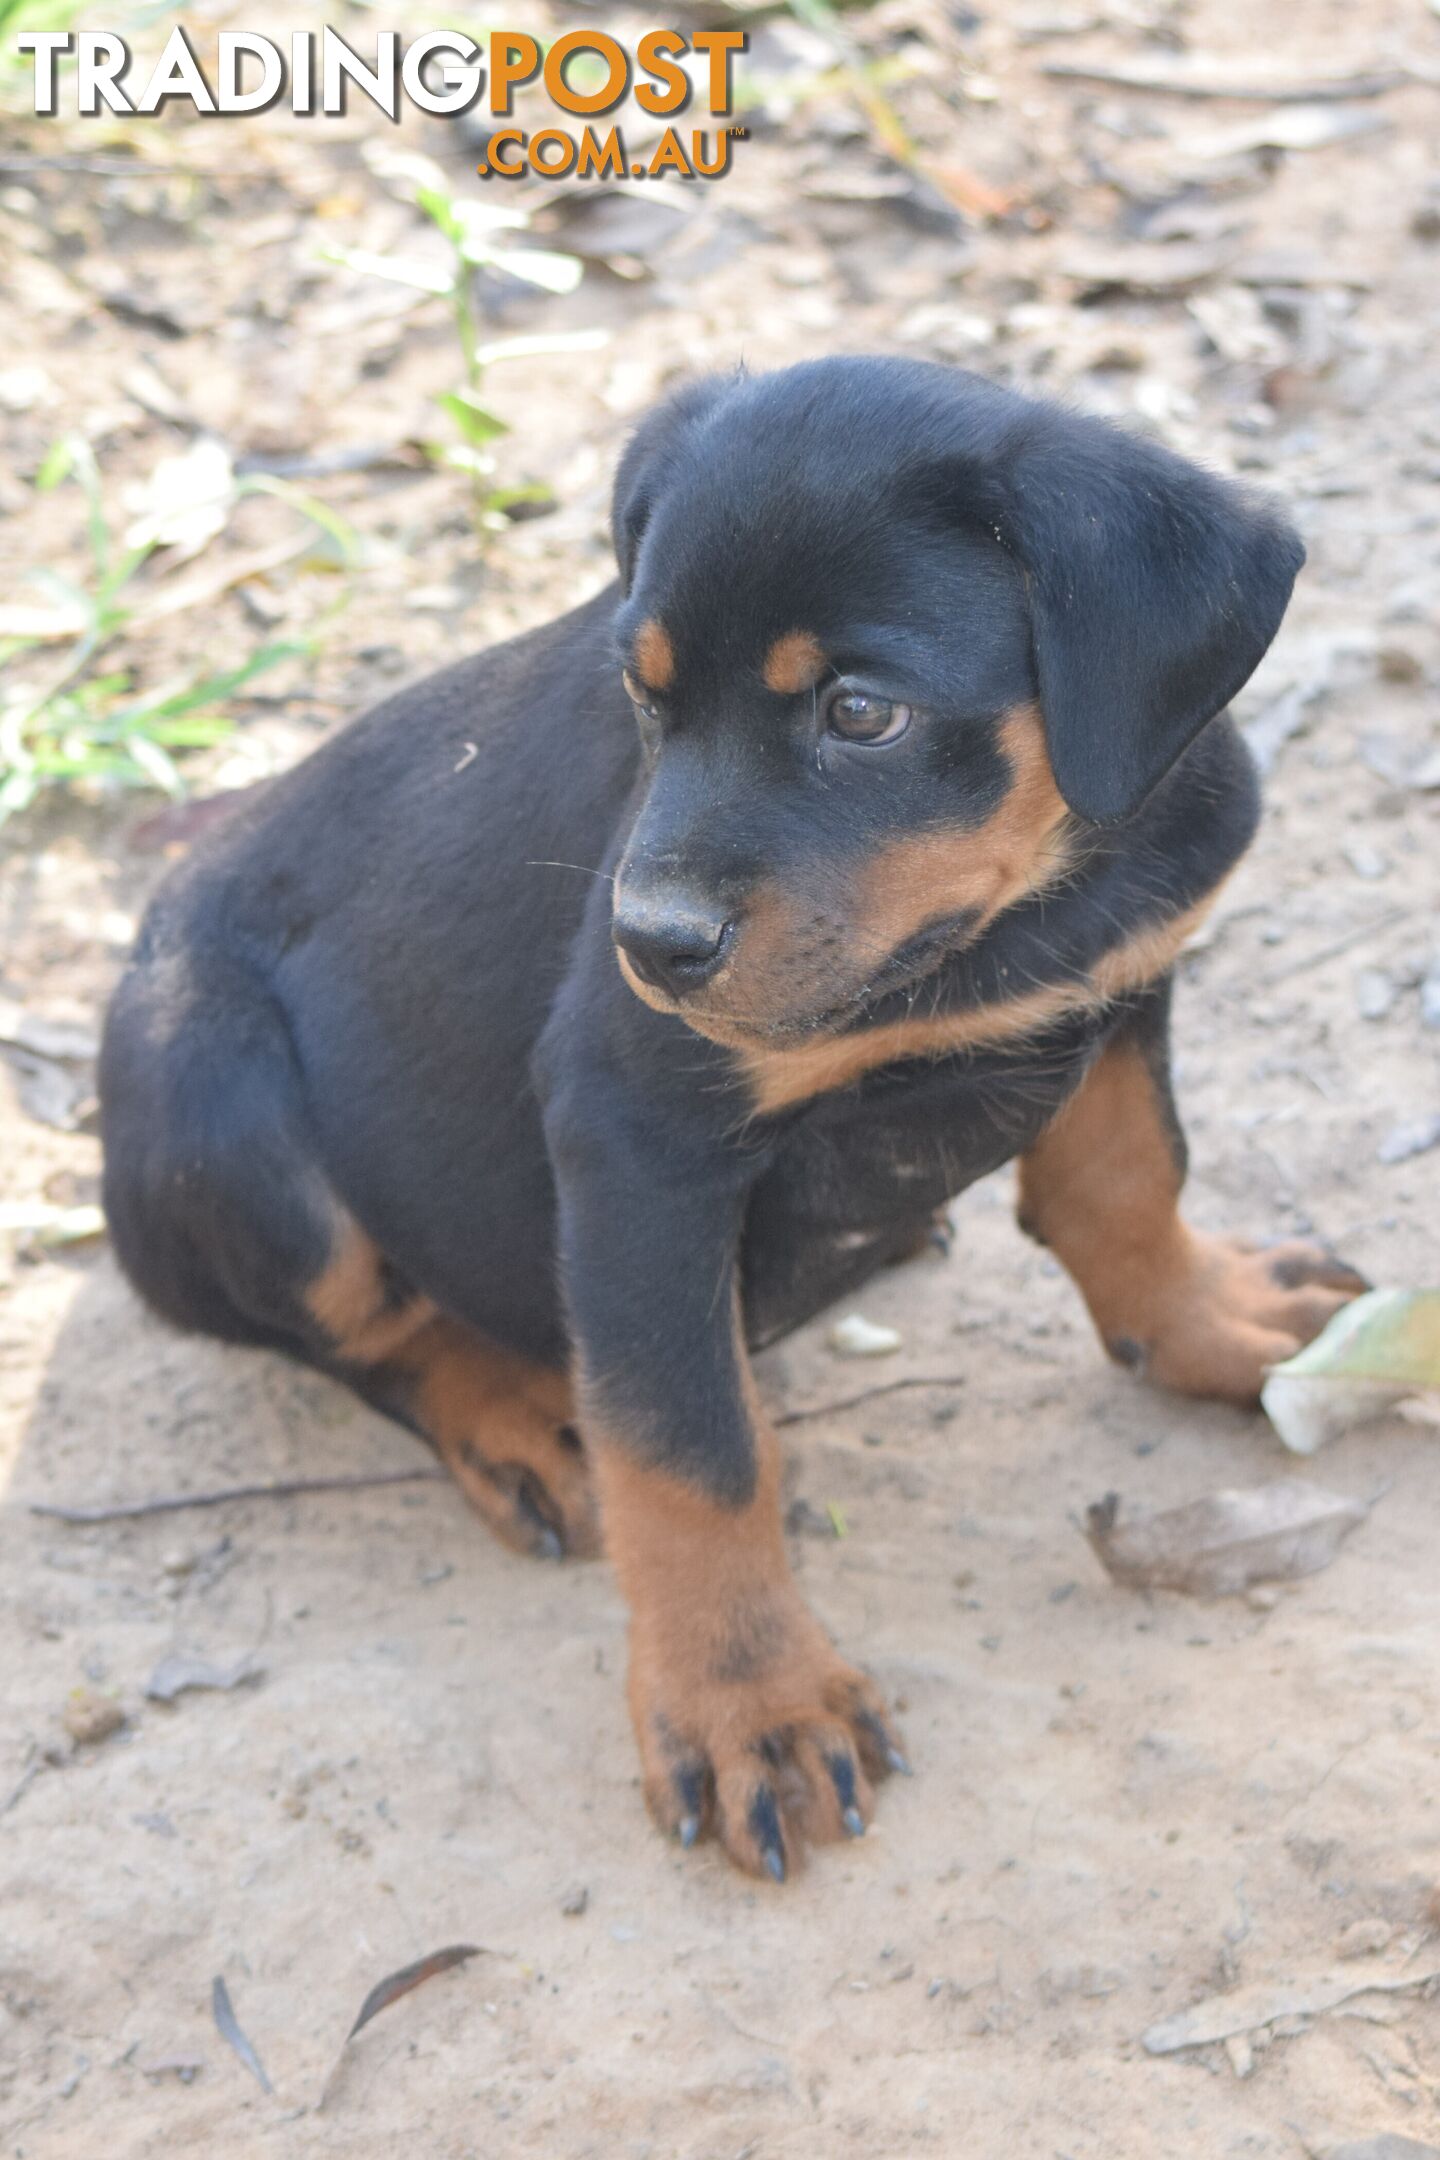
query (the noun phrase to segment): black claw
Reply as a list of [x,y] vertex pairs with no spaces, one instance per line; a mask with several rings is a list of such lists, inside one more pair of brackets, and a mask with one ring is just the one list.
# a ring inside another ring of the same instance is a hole
[[827,1765],[844,1819],[848,1822],[849,1815],[856,1812],[856,1793],[854,1767],[848,1755],[837,1753],[826,1757]]
[[892,1740],[885,1723],[873,1712],[865,1710],[857,1713],[855,1722],[867,1740],[872,1751],[871,1760],[903,1775],[912,1775],[911,1766]]
[[783,1839],[775,1796],[769,1785],[762,1785],[756,1791],[749,1808],[748,1826],[760,1851],[765,1868],[777,1883],[784,1882],[786,1873]]
[[689,1849],[697,1841],[705,1812],[706,1792],[706,1774],[700,1765],[688,1764],[674,1770],[672,1774],[673,1787],[681,1810],[677,1834],[682,1848]]
[[514,1501],[516,1512],[531,1530],[531,1552],[538,1557],[551,1560],[561,1560],[565,1555],[563,1534],[553,1515],[553,1506],[542,1481],[527,1468],[521,1470],[514,1487]]
[[852,1838],[862,1837],[865,1833],[865,1825],[857,1807],[851,1805],[844,1810],[842,1818],[845,1829]]

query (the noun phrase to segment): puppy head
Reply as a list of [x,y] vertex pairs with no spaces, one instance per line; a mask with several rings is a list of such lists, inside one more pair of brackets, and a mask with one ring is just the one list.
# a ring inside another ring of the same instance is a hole
[[1010,904],[1061,874],[1087,829],[1124,823],[1252,672],[1276,631],[1304,551],[1275,511],[1152,444],[951,370],[886,360],[835,360],[689,387],[641,428],[623,459],[615,490],[615,540],[625,594],[616,618],[617,654],[644,743],[647,787],[616,880],[615,937],[623,971],[639,996],[725,1042],[784,1041],[856,1022],[879,995],[915,986]]

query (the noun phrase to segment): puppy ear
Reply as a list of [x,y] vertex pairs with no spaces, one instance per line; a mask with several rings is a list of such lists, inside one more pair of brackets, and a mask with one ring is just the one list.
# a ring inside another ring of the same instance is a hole
[[1150,442],[1097,421],[1047,411],[1016,431],[991,476],[995,535],[1020,559],[1027,577],[1040,699],[1055,780],[1072,811],[1102,825],[1124,820],[1138,808],[1203,726],[1220,712],[1249,678],[1276,634],[1305,554],[1298,536],[1278,509]]
[[624,589],[629,592],[640,543],[652,509],[688,435],[731,389],[733,378],[708,377],[686,385],[645,417],[628,443],[618,467],[612,500],[612,539]]

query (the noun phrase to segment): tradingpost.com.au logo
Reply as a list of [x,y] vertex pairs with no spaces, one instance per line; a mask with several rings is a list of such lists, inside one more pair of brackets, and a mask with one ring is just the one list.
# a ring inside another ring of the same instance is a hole
[[[714,124],[732,113],[734,59],[746,46],[745,32],[654,30],[641,37],[632,55],[616,38],[596,29],[564,33],[546,47],[526,32],[494,31],[477,38],[449,29],[426,32],[403,46],[398,31],[378,32],[371,57],[364,57],[333,30],[293,32],[287,42],[247,31],[220,31],[209,74],[183,28],[176,26],[158,60],[141,80],[125,40],[110,31],[28,31],[15,40],[20,53],[33,56],[34,112],[48,118],[62,110],[62,85],[73,69],[75,114],[153,115],[175,99],[208,117],[263,112],[283,100],[296,115],[344,115],[352,92],[362,95],[393,121],[405,103],[431,115],[454,116],[484,103],[494,119],[510,119],[516,89],[538,83],[559,113],[586,119],[582,129],[498,127],[488,133],[478,168],[482,176],[562,178],[718,177],[728,169],[732,145],[746,130],[728,125],[683,128],[677,123],[699,93]],[[643,113],[667,121],[658,142],[632,155],[619,125],[594,125],[632,95]]]

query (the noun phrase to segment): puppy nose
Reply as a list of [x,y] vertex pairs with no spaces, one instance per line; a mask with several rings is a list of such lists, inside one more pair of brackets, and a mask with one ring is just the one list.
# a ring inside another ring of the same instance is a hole
[[682,895],[672,895],[660,900],[622,894],[616,904],[612,927],[612,937],[641,979],[678,999],[697,989],[716,972],[730,945],[735,924],[701,902]]

